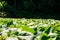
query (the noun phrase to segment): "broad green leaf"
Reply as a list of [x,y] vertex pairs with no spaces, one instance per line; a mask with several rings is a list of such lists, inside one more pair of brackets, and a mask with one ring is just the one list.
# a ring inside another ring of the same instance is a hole
[[30,28],[29,27],[29,26],[20,25],[17,27],[22,29],[22,31],[32,32],[30,33],[35,33],[34,29]]

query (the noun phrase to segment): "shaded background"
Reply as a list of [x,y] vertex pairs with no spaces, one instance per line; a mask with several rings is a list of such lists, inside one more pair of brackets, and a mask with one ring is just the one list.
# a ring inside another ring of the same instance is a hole
[[[60,12],[60,0],[1,0],[0,2],[2,3],[0,5],[2,4],[4,6],[0,6],[0,7],[1,7],[0,10],[1,13],[5,14],[5,16],[3,15],[0,17],[6,17],[10,18],[8,17],[15,18],[47,18],[60,19],[60,14],[59,16]],[[3,2],[4,2],[4,3],[3,4]]]

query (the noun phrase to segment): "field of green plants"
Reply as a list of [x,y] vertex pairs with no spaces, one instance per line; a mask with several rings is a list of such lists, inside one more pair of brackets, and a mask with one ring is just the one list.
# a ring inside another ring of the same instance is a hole
[[13,18],[0,18],[0,40],[60,40],[60,21],[59,20],[49,19],[31,19],[19,18],[15,19]]

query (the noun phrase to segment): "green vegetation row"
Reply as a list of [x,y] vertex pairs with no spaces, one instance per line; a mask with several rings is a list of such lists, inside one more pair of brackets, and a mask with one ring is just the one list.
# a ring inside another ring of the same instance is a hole
[[15,19],[13,18],[0,18],[0,40],[60,40],[60,21],[59,20],[49,19],[31,19],[19,18]]

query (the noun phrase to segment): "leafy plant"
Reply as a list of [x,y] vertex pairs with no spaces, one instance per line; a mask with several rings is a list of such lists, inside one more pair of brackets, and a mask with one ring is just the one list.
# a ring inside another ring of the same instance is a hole
[[[60,38],[60,28],[59,30],[60,26],[60,21],[59,20],[47,19],[28,19],[22,18],[24,19],[19,19],[5,18],[0,18],[0,32],[1,36],[0,34],[0,40],[2,40],[2,38],[5,39],[10,37],[14,38],[12,37],[15,37],[22,40],[23,39],[26,39],[27,36],[32,36],[33,37],[29,40],[59,40]],[[19,38],[19,36],[20,36],[20,37]],[[22,39],[21,38],[22,36]],[[30,38],[31,37],[29,37],[29,38]]]

